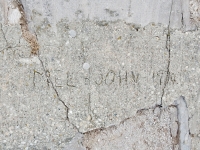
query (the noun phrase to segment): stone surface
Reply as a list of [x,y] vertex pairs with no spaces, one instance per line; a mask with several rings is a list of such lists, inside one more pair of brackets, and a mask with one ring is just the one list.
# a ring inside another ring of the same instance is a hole
[[[140,2],[134,0],[118,1],[90,1],[86,0],[78,1],[63,0],[55,1],[22,0],[29,26],[29,30],[36,35],[40,47],[38,56],[30,56],[31,49],[29,43],[23,38],[19,20],[20,15],[12,1],[0,0],[1,5],[0,30],[0,138],[0,149],[104,149],[121,149],[126,142],[126,149],[179,149],[182,140],[180,130],[185,131],[191,140],[190,149],[199,149],[200,128],[199,81],[199,63],[200,59],[199,46],[200,33],[198,29],[198,1],[191,0],[181,1],[151,1],[147,0]],[[181,106],[173,102],[184,95],[186,107]],[[182,108],[186,114],[185,120],[181,120],[180,113]],[[109,142],[113,143],[117,147],[109,147]],[[179,126],[182,121],[189,126]],[[137,143],[140,138],[141,144]]]
[[179,141],[180,145],[180,149],[191,149],[191,142],[189,132],[189,128],[188,119],[189,121],[187,106],[186,102],[184,98],[185,97],[181,97],[176,101],[177,105],[178,118],[179,130],[179,137],[180,135]]
[[[170,119],[170,109],[176,109],[174,108],[168,108],[161,110],[161,115],[160,113],[159,117],[154,115],[153,113],[153,109],[145,110],[138,111],[134,117],[127,119],[116,126],[112,126],[106,129],[102,129],[86,133],[84,137],[83,144],[83,145],[89,149],[96,149],[100,150],[109,149],[122,149],[127,150],[134,149],[147,150],[145,149],[160,150],[167,150],[171,149],[178,150],[178,143],[173,144],[173,140],[171,137],[170,124],[172,123]],[[157,106],[155,109],[158,108]],[[173,131],[176,132],[178,131]]]

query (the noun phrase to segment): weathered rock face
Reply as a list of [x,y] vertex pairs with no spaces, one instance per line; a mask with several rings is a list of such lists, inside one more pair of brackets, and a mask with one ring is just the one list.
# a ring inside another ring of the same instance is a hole
[[[160,110],[159,106],[153,109],[145,110],[138,111],[134,117],[128,119],[116,126],[112,126],[106,129],[95,130],[91,132],[86,133],[84,137],[83,144],[85,146],[89,149],[128,149],[164,149],[178,149],[177,132],[177,128],[174,126],[171,128],[176,130],[172,131],[170,128],[170,124],[176,124],[176,122],[171,121],[170,112],[176,109],[172,107],[169,107],[164,110]],[[157,115],[155,112],[159,110],[161,114]],[[174,135],[171,134],[171,130]]]
[[[147,1],[139,2],[134,0],[120,1],[69,1],[65,0],[53,1],[24,0],[16,2],[1,0],[0,35],[0,62],[1,66],[0,73],[0,120],[1,126],[0,143],[1,149],[49,149],[121,149],[126,142],[126,149],[195,149],[199,148],[200,121],[199,106],[199,63],[200,59],[199,46],[200,33],[198,29],[198,12],[196,8],[198,2],[194,1]],[[32,53],[34,49],[39,47],[39,52]],[[142,144],[136,143],[139,138]],[[113,142],[114,147],[108,145]],[[115,128],[109,127],[115,124]],[[35,47],[33,42],[38,43]],[[83,144],[80,144],[81,139]]]

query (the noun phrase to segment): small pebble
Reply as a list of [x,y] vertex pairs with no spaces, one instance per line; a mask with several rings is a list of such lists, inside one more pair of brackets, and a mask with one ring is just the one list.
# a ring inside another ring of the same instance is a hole
[[91,66],[87,63],[84,63],[83,65],[83,69],[88,70],[90,67]]
[[75,30],[71,30],[68,32],[70,37],[72,38],[76,37],[76,31]]

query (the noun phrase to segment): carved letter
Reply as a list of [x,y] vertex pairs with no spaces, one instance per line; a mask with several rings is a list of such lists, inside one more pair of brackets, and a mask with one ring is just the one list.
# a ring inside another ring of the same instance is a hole
[[85,78],[85,85],[90,85],[90,81],[89,77],[85,77],[84,80]]
[[[110,70],[107,74],[105,80],[105,84],[110,85],[114,82],[115,78],[115,72],[112,70]],[[108,79],[110,79],[110,82],[108,82]]]
[[100,79],[98,83],[96,79],[95,83],[98,85],[101,85],[103,81],[103,74],[100,74],[101,78],[100,76]]
[[131,74],[133,82],[137,83],[139,79],[139,74],[137,72],[136,76],[132,70],[131,73]]
[[72,87],[76,87],[76,86],[69,83],[70,80],[71,82],[72,77],[71,77],[69,72],[67,72],[67,86]]
[[[35,88],[35,82],[36,74],[40,75],[41,77],[42,75],[43,74],[35,70],[33,70],[34,72],[33,81],[33,85]],[[48,82],[47,81],[47,83],[48,83]]]
[[56,77],[55,78],[55,86],[58,87],[63,87],[61,83],[62,83],[61,79]]
[[126,85],[127,83],[127,70],[125,73],[125,77],[123,79],[121,76],[121,71],[119,71],[119,84],[120,86],[122,84],[122,80],[126,81],[125,82]]

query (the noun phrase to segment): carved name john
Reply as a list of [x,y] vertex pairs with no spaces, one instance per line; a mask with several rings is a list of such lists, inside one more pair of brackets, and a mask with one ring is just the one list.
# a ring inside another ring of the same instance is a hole
[[81,73],[76,72],[78,73],[69,72],[69,70],[66,74],[66,78],[64,79],[63,79],[60,77],[55,77],[55,86],[58,87],[68,86],[69,87],[79,87],[80,83],[82,85],[90,85],[92,84],[98,86],[106,85],[109,86],[113,85],[117,85],[122,86],[120,85],[134,84],[138,83],[140,74],[132,71],[120,71],[108,70],[109,71],[102,73],[104,72],[86,73],[88,74]]

